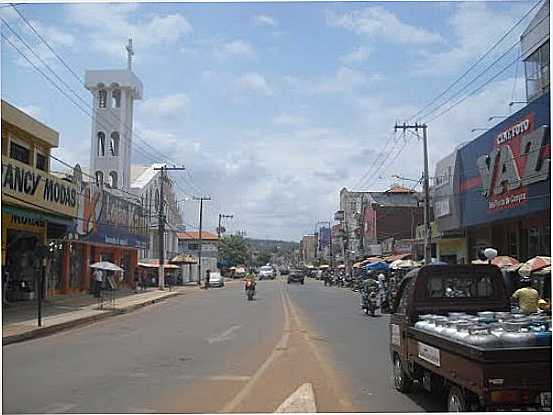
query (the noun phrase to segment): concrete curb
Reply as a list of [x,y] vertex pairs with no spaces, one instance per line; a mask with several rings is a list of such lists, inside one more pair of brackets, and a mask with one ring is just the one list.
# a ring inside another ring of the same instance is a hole
[[302,385],[291,395],[276,409],[275,413],[313,413],[317,412],[315,397],[313,388],[311,383],[306,383]]
[[164,296],[147,300],[143,302],[129,305],[124,307],[111,309],[104,308],[105,311],[92,315],[74,319],[49,326],[37,327],[26,332],[3,336],[2,341],[2,346],[51,335],[63,331],[80,326],[82,326],[114,316],[131,312],[143,307],[160,302],[178,295],[183,295],[188,294],[185,292],[171,292]]

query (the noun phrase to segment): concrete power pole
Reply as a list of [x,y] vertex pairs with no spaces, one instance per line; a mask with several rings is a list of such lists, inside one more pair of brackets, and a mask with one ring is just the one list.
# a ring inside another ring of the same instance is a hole
[[231,215],[219,214],[219,219],[217,231],[219,240],[221,237],[221,223],[222,219],[227,219],[225,218],[232,219],[233,217],[233,215]]
[[159,289],[162,290],[165,288],[164,279],[165,246],[164,242],[166,217],[165,216],[165,209],[164,188],[167,181],[166,173],[168,170],[173,171],[185,170],[185,167],[171,167],[163,166],[158,168],[154,168],[154,171],[160,171],[160,196],[158,216],[158,226],[159,248],[159,257],[158,280]]
[[425,243],[424,247],[425,255],[425,264],[431,264],[431,235],[430,212],[430,198],[429,183],[428,160],[427,133],[427,125],[415,123],[415,125],[406,125],[405,123],[402,125],[395,124],[394,130],[402,129],[404,131],[408,129],[414,129],[418,132],[419,128],[423,130],[423,140],[424,162],[424,191],[425,195],[424,206]]
[[[203,202],[204,200],[208,201],[212,199],[209,197],[194,197],[193,200],[200,200],[199,217],[199,233],[198,238],[199,242],[198,253],[198,285],[201,285],[201,260],[203,239],[202,236],[202,230],[203,208]],[[207,277],[205,283],[205,287],[207,290],[209,283]]]

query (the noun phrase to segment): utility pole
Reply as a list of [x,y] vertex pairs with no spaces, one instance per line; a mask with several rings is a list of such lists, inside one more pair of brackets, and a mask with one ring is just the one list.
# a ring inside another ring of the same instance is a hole
[[[202,236],[202,230],[203,208],[203,200],[209,201],[212,199],[209,197],[193,197],[193,200],[200,200],[199,217],[199,233],[198,237],[199,241],[198,254],[198,285],[201,285],[201,260],[203,239]],[[209,283],[207,277],[205,283],[205,287],[207,290]]]
[[226,218],[231,219],[233,218],[233,215],[231,215],[219,214],[219,219],[217,231],[219,240],[221,237],[221,220]]
[[158,280],[159,289],[164,291],[165,285],[164,273],[165,251],[164,253],[165,247],[164,241],[165,233],[165,225],[166,221],[164,191],[165,184],[168,180],[166,176],[166,171],[180,171],[186,169],[183,167],[172,167],[162,166],[160,167],[154,167],[154,171],[160,171],[160,197],[158,211],[158,219],[159,257]]
[[427,133],[427,125],[415,123],[414,125],[399,125],[396,123],[394,130],[402,129],[404,132],[408,129],[414,129],[417,133],[419,129],[423,129],[423,140],[424,162],[424,194],[425,192],[424,208],[425,241],[424,249],[425,255],[425,264],[431,264],[431,235],[430,212],[430,198],[429,183],[428,160]]

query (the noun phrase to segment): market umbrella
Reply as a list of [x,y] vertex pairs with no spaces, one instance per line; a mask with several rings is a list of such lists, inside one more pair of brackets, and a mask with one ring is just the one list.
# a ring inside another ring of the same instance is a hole
[[552,274],[551,273],[551,266],[548,266],[546,267],[532,273],[534,274],[531,275],[539,276],[543,276]]
[[521,276],[528,276],[547,267],[551,265],[551,258],[543,256],[537,256],[527,261],[520,267],[518,271]]
[[98,262],[90,265],[90,268],[101,269],[101,270],[110,271],[117,271],[124,272],[124,270],[118,266],[110,262],[106,261],[101,261],[103,262]]
[[413,268],[417,266],[414,260],[405,260],[399,259],[395,261],[394,261],[390,264],[390,268],[393,269],[400,269]]
[[491,263],[499,267],[500,268],[506,268],[515,266],[520,264],[520,262],[516,259],[512,257],[508,256],[498,256],[493,259],[492,259]]
[[386,270],[390,267],[389,266],[386,262],[377,262],[375,263],[371,263],[367,265],[366,265],[362,268],[367,271],[371,270],[375,271]]

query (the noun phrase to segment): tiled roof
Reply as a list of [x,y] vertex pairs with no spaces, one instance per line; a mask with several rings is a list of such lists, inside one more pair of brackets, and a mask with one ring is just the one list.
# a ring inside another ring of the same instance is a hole
[[[193,232],[178,232],[176,237],[180,240],[195,240],[199,239],[199,232],[195,231]],[[202,231],[201,235],[201,239],[204,240],[218,240],[218,236],[210,232]]]

